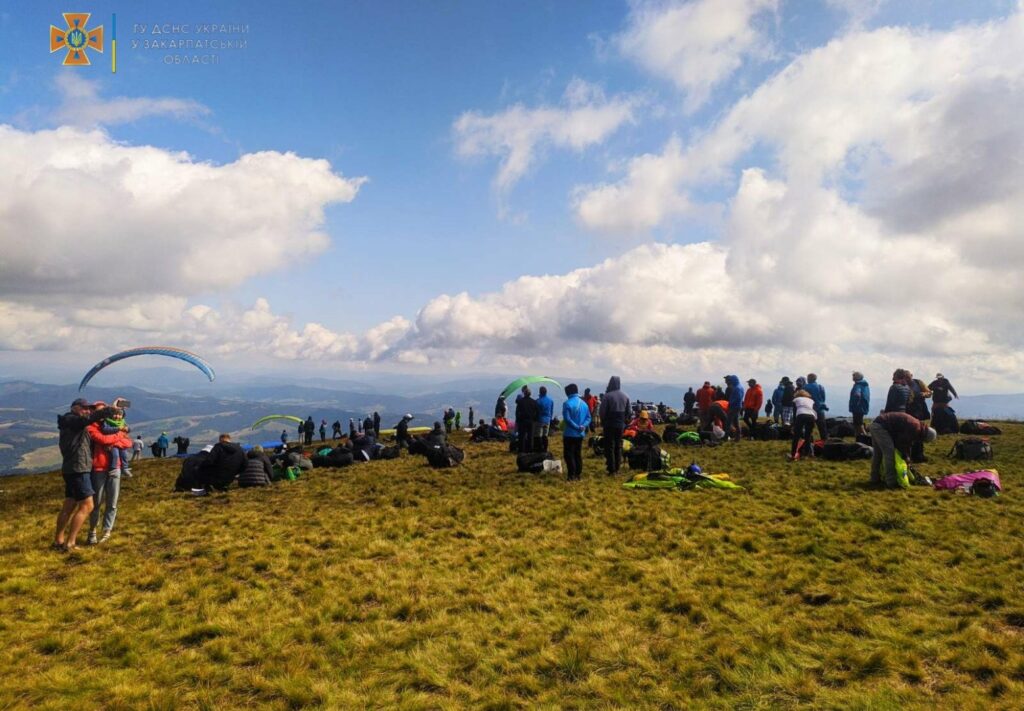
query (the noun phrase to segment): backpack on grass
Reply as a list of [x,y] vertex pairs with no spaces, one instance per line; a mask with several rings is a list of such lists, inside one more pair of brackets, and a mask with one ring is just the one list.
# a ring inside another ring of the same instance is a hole
[[449,468],[458,466],[464,459],[464,451],[450,444],[444,445],[436,445],[430,448],[427,454],[428,463],[435,468]]
[[550,452],[538,452],[536,453],[524,453],[517,455],[516,462],[518,471],[522,473],[541,473],[544,469],[544,462],[556,459]]
[[960,427],[960,433],[974,435],[997,435],[1001,434],[1001,429],[984,421],[976,420],[965,420]]
[[988,439],[971,437],[957,440],[947,456],[952,458],[967,460],[994,459],[994,453],[991,444]]

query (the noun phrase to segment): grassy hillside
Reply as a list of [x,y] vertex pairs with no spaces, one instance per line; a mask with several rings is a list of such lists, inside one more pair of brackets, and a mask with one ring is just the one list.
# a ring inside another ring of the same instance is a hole
[[[0,480],[0,707],[24,708],[392,708],[1021,708],[1024,703],[1024,508],[1020,494],[1024,425],[1009,425],[995,445],[1006,494],[988,501],[921,488],[898,492],[868,491],[866,463],[784,462],[784,443],[747,442],[696,453],[706,470],[730,473],[744,491],[625,491],[587,454],[584,482],[572,486],[553,476],[519,476],[503,446],[465,444],[467,460],[458,470],[432,471],[419,457],[312,472],[298,482],[198,499],[170,492],[179,462],[147,460],[123,489],[117,528],[111,542],[67,557],[47,549],[62,490],[58,474]],[[965,469],[942,458],[952,438],[931,446],[923,472],[933,476]],[[670,446],[676,463],[687,463],[692,451]]]

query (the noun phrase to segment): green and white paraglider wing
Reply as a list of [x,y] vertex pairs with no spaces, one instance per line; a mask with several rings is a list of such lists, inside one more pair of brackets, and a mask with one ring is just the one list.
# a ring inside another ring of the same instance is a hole
[[286,420],[298,423],[302,423],[305,421],[300,417],[291,415],[275,414],[263,417],[254,422],[250,428],[254,430],[261,425],[269,421],[280,420]]
[[544,382],[552,384],[562,389],[562,385],[552,378],[545,376],[524,376],[513,381],[502,391],[501,398],[506,398],[515,391],[519,390],[522,386],[539,382]]

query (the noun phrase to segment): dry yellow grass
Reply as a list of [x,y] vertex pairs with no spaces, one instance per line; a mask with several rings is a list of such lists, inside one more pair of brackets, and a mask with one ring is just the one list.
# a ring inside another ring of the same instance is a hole
[[[1024,703],[1024,509],[1017,488],[1024,455],[1024,427],[1011,424],[996,445],[1007,494],[996,500],[978,500],[918,488],[904,492],[868,492],[866,463],[784,462],[784,444],[747,442],[695,454],[708,470],[729,472],[744,491],[625,491],[587,454],[582,484],[514,473],[514,460],[501,445],[465,445],[467,460],[458,470],[431,470],[420,457],[312,472],[296,482],[198,499],[170,492],[179,462],[146,460],[124,485],[117,528],[111,542],[68,558],[47,550],[62,490],[58,474],[0,479],[0,707],[7,708],[523,708],[1020,708]],[[947,438],[931,448],[926,474],[952,471],[956,465],[937,460],[950,446]],[[670,446],[676,463],[686,463],[692,451]]]

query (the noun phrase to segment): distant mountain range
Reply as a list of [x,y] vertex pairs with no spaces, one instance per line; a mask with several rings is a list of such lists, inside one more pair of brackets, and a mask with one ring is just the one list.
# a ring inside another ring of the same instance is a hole
[[[130,372],[131,382],[154,383],[145,390],[106,378],[102,385],[90,383],[85,395],[92,400],[111,401],[120,395],[133,401],[127,417],[134,433],[142,434],[148,446],[162,431],[191,438],[194,450],[214,441],[220,432],[229,432],[238,441],[254,443],[278,439],[282,422],[271,423],[254,432],[249,429],[252,421],[269,414],[290,414],[305,418],[311,415],[315,422],[340,420],[345,431],[350,417],[359,419],[378,411],[384,427],[392,427],[406,412],[413,414],[416,424],[432,424],[448,406],[458,409],[468,421],[468,407],[473,406],[476,417],[491,416],[497,395],[512,378],[500,376],[484,376],[441,382],[422,376],[408,376],[382,384],[348,379],[309,378],[290,381],[280,377],[258,377],[209,383],[189,372],[171,368],[150,368]],[[76,384],[52,385],[19,380],[0,381],[0,475],[51,470],[60,465],[55,418],[79,395]],[[966,396],[953,402],[959,418],[1024,419],[1024,394]],[[685,387],[653,383],[636,383],[624,388],[635,399],[664,403],[680,409]],[[578,386],[602,393],[605,384],[580,380]],[[832,401],[832,414],[842,415],[846,403]],[[561,391],[551,392],[559,408]],[[288,423],[289,435],[296,429]]]

